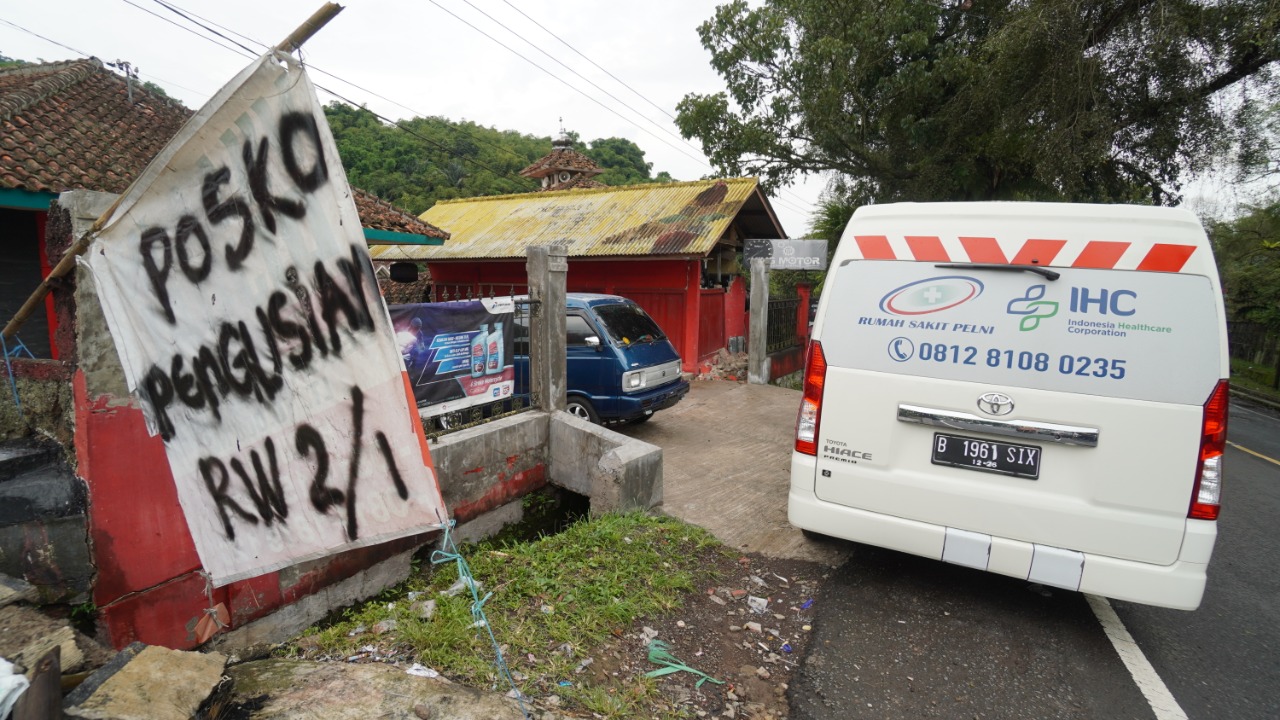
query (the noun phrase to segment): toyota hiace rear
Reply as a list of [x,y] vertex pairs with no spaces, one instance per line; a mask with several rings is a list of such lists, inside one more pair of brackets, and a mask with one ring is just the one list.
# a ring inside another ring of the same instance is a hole
[[868,206],[856,211],[836,251],[815,318],[791,469],[789,520],[802,529],[1072,590],[1172,608],[1195,609],[1200,603],[1216,535],[1226,428],[1228,360],[1222,292],[1208,241],[1197,219],[1185,210],[1149,207],[1024,203],[945,203]]

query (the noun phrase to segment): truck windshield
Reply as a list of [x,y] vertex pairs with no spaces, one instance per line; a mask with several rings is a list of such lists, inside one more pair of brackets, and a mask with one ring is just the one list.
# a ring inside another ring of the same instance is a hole
[[652,342],[666,338],[657,324],[638,306],[629,304],[614,304],[594,307],[593,310],[602,321],[608,334],[614,341],[624,345]]

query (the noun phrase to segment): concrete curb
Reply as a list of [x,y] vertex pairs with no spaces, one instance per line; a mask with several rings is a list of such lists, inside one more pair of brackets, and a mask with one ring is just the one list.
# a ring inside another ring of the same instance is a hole
[[1233,385],[1230,389],[1230,393],[1233,398],[1241,399],[1253,403],[1268,407],[1274,410],[1280,410],[1280,402],[1270,396],[1248,389]]

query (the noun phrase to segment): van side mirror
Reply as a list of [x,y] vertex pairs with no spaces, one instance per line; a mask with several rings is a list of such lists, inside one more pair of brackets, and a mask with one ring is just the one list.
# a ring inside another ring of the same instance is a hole
[[589,347],[594,348],[598,352],[602,350],[602,346],[600,338],[597,336],[591,335],[593,336],[586,336],[584,339],[585,344]]

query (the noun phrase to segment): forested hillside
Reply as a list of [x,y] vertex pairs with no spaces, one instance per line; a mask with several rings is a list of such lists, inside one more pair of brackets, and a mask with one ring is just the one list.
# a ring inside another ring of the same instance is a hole
[[[529,192],[537,188],[537,182],[519,175],[520,170],[551,151],[551,136],[540,137],[484,127],[468,121],[454,122],[437,116],[400,121],[399,128],[383,123],[368,111],[336,102],[324,108],[351,184],[378,196],[418,215],[439,200],[466,197]],[[594,179],[609,185],[618,185],[673,181],[665,171],[654,176],[642,150],[629,139],[603,138],[584,144],[571,132],[575,148],[593,159],[605,172]]]

